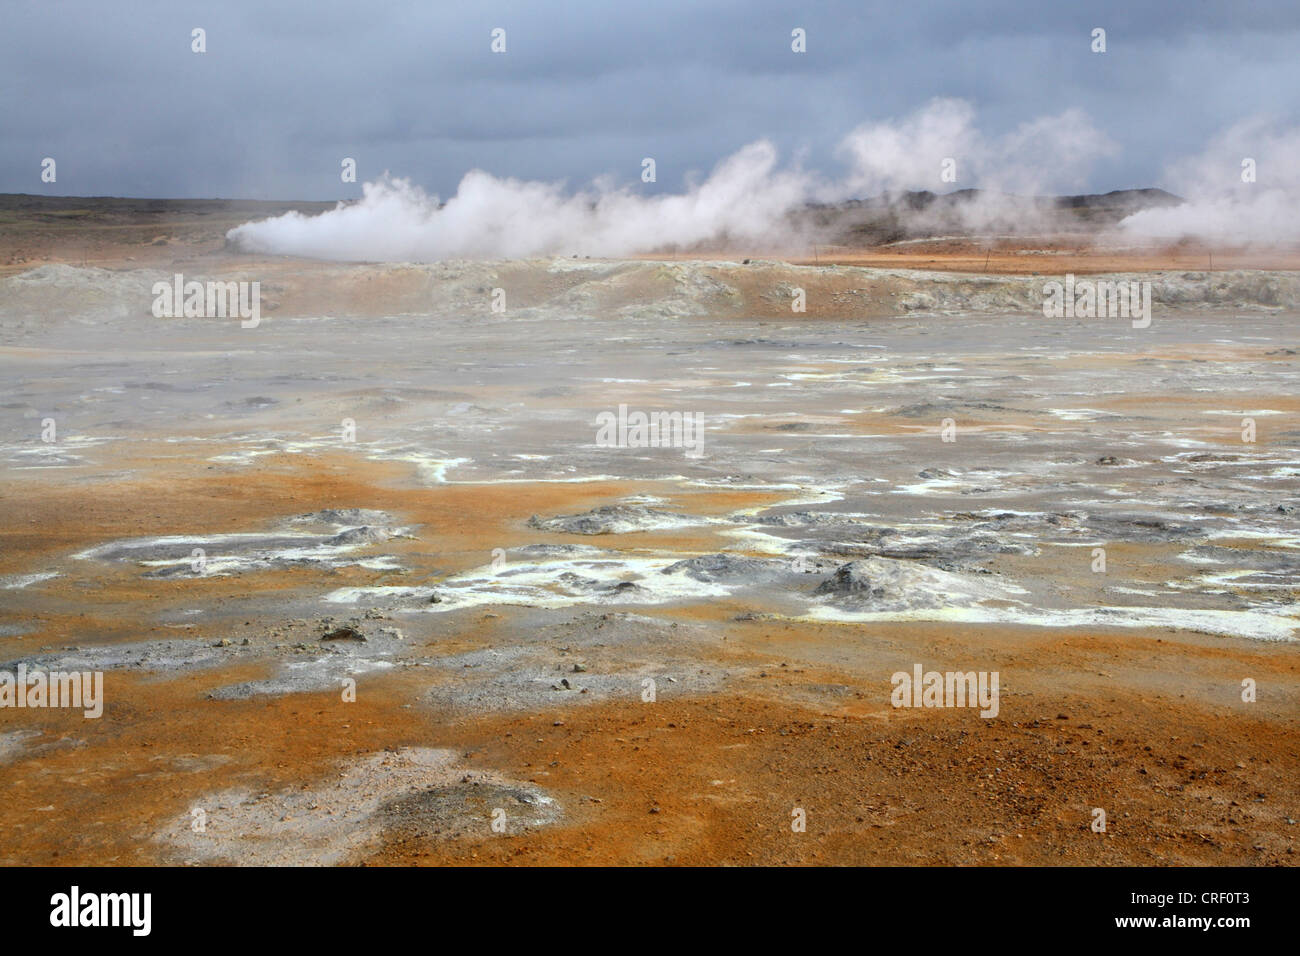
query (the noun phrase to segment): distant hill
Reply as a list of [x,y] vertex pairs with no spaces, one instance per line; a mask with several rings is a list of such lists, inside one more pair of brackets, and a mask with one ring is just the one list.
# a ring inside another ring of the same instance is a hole
[[65,197],[0,193],[0,270],[18,269],[29,263],[64,257],[93,260],[113,254],[111,249],[137,260],[169,257],[178,249],[211,251],[223,247],[227,230],[250,220],[280,215],[293,209],[310,216],[333,209],[337,203],[210,199],[154,199],[103,197]]
[[1013,235],[1093,232],[1118,223],[1125,217],[1143,209],[1180,205],[1183,199],[1157,187],[1068,196],[1023,196],[977,189],[963,189],[944,194],[927,191],[910,191],[832,204],[811,204],[793,215],[797,225],[813,228],[826,242],[852,246],[870,246],[913,239],[980,234]]

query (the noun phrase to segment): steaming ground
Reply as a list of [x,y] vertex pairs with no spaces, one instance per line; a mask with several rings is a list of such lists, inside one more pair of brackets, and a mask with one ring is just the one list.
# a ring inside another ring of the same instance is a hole
[[[226,236],[235,248],[255,254],[290,255],[337,261],[432,261],[455,258],[511,258],[565,254],[626,256],[666,249],[696,249],[724,244],[800,245],[822,238],[798,213],[810,202],[831,202],[955,182],[955,166],[940,181],[938,172],[962,156],[963,183],[973,177],[991,191],[961,209],[961,232],[985,231],[1012,218],[1043,233],[1047,218],[1009,207],[1005,193],[1030,194],[1082,181],[1091,164],[1116,148],[1085,114],[1075,110],[1033,120],[1002,136],[985,135],[976,126],[973,106],[959,99],[936,99],[901,120],[864,124],[848,132],[837,149],[846,166],[842,176],[827,178],[792,164],[783,165],[774,144],[764,138],[723,157],[703,179],[691,174],[685,190],[660,192],[639,188],[658,181],[656,171],[644,167],[638,186],[618,186],[611,177],[573,191],[563,184],[500,178],[482,170],[469,171],[445,203],[408,180],[387,175],[363,185],[363,199],[312,217],[295,211],[235,227]],[[1049,167],[1034,161],[1043,155],[1054,158]]]
[[[1153,282],[1154,322],[1042,319],[1040,275],[987,276],[775,263],[561,259],[384,266],[206,259],[165,269],[46,265],[0,280],[0,359],[6,384],[0,443],[0,658],[5,666],[105,670],[105,716],[96,723],[59,711],[12,711],[0,748],[6,862],[755,862],[1292,863],[1295,818],[1300,432],[1295,423],[1300,282],[1288,271],[1169,272],[1128,276]],[[175,268],[193,277],[261,280],[263,321],[153,318],[150,288]],[[920,662],[927,668],[1000,671],[1000,714],[891,708],[890,675]],[[619,407],[702,415],[702,449],[599,447],[595,416]],[[1104,836],[1087,829],[1097,804],[1116,822]],[[809,810],[809,833],[790,833],[791,807]],[[1259,702],[1241,701],[1242,678],[1259,682]],[[794,290],[805,291],[809,312],[790,312]]]
[[[790,249],[877,233],[875,240],[944,236],[1041,236],[1067,232],[1101,233],[1105,244],[1192,241],[1261,249],[1300,242],[1300,183],[1294,159],[1300,154],[1300,129],[1280,127],[1266,117],[1251,117],[1223,131],[1198,155],[1182,158],[1165,173],[1186,199],[1158,190],[1127,190],[1101,196],[1049,198],[1080,188],[1097,162],[1115,155],[1120,148],[1079,109],[1038,117],[998,136],[980,129],[970,102],[939,97],[907,117],[859,125],[844,136],[837,149],[845,170],[828,177],[782,161],[770,140],[758,140],[725,157],[702,179],[692,175],[680,193],[644,188],[658,177],[646,168],[641,184],[620,186],[610,177],[573,191],[563,184],[500,178],[482,170],[470,170],[447,201],[389,173],[363,186],[363,198],[311,216],[296,210],[239,225],[226,233],[232,247],[256,255],[289,255],[323,260],[400,262],[566,255],[630,256],[660,252],[747,248]],[[1138,200],[1107,223],[1106,199]],[[949,193],[938,206],[930,202],[937,186]],[[852,222],[865,208],[869,224]]]

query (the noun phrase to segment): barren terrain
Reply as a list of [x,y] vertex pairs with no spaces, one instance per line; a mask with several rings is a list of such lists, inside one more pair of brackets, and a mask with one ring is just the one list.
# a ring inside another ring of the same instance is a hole
[[[5,205],[0,241],[0,666],[104,672],[104,716],[54,709],[0,709],[0,863],[645,864],[1293,864],[1300,768],[1300,658],[1297,651],[1300,527],[1300,277],[1294,252],[1179,248],[1111,253],[1074,240],[951,242],[626,259],[342,265],[236,255],[224,247],[225,228],[277,210],[195,205],[152,212],[72,199],[60,214]],[[1043,319],[1041,284],[1068,271],[1152,282],[1153,324],[1140,330],[1124,319]],[[179,272],[191,279],[260,282],[262,323],[242,329],[237,318],[155,318],[151,287]],[[1000,674],[999,710],[892,707],[891,676],[923,669]],[[702,455],[676,447],[608,447],[597,442],[597,415],[620,407],[701,415]]]

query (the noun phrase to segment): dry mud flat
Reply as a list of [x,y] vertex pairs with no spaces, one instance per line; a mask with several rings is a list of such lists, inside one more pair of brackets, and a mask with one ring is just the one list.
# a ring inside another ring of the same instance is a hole
[[[556,261],[372,267],[211,260],[193,277],[261,280],[263,321],[153,318],[150,288],[168,272],[47,265],[0,280],[0,363],[6,383],[0,437],[0,668],[103,671],[104,716],[54,709],[2,710],[3,862],[385,863],[414,862],[1293,863],[1300,746],[1296,599],[1300,539],[1297,280],[1291,273],[1156,273],[1149,329],[1112,319],[1046,320],[1037,309],[1041,276],[981,277],[770,263]],[[999,672],[999,709],[891,707],[891,674],[923,669]],[[701,455],[679,447],[602,447],[596,417],[619,407],[702,416]],[[806,291],[808,313],[789,312],[794,288]],[[1091,832],[1094,808],[1107,811],[1107,832]]]

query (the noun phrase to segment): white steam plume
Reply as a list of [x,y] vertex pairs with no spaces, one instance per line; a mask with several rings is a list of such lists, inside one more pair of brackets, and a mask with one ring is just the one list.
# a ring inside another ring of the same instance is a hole
[[771,232],[782,215],[803,200],[808,179],[796,171],[777,171],[777,152],[770,142],[760,141],[746,146],[719,164],[706,180],[684,194],[646,197],[598,182],[588,189],[566,195],[560,184],[501,179],[479,170],[469,171],[445,206],[406,180],[385,178],[363,186],[363,200],[310,218],[295,212],[231,229],[228,238],[246,251],[339,260],[422,261],[450,258],[503,258],[576,253],[619,256],[672,244],[690,245],[723,236],[753,240]]
[[1115,153],[1118,147],[1079,110],[1067,110],[1059,115],[1037,118],[1000,137],[986,137],[975,127],[973,109],[966,101],[940,99],[902,121],[866,124],[848,134],[838,152],[848,160],[850,173],[828,202],[852,196],[873,196],[905,190],[935,190],[941,164],[950,159],[955,165],[957,180],[952,189],[978,184],[981,191],[961,205],[910,214],[911,226],[928,231],[956,228],[966,235],[990,232],[1052,232],[1061,228],[1061,221],[1052,206],[1017,200],[1078,190],[1096,162]]
[[[1266,117],[1253,117],[1230,128],[1216,137],[1201,155],[1178,161],[1165,172],[1171,189],[1188,200],[1180,206],[1142,210],[1124,219],[1119,226],[1126,235],[1146,239],[1176,240],[1190,237],[1210,241],[1249,244],[1300,241],[1300,128],[1274,130]],[[1254,182],[1243,181],[1243,160],[1254,160]]]
[[[1115,146],[1078,110],[1036,119],[999,138],[982,135],[974,126],[972,107],[963,101],[940,99],[898,122],[870,123],[851,131],[838,150],[849,168],[843,179],[831,183],[797,167],[779,168],[776,148],[766,140],[747,145],[718,164],[708,176],[678,195],[650,196],[600,180],[573,194],[559,184],[503,179],[479,170],[468,172],[445,205],[406,180],[385,178],[365,185],[362,200],[310,218],[296,212],[240,226],[228,232],[229,241],[248,252],[359,261],[425,261],[452,258],[502,258],[578,254],[616,256],[730,240],[787,248],[801,245],[789,215],[811,201],[831,202],[905,189],[944,190],[974,185],[1023,195],[1082,184],[1091,165]],[[1008,206],[998,194],[987,192],[958,211],[963,227],[978,229],[1029,215],[1024,204]],[[950,158],[956,162],[956,183],[940,181],[941,162]]]
[[903,190],[935,190],[941,164],[946,158],[955,160],[958,187],[976,185],[985,190],[1026,196],[1081,187],[1096,160],[1115,153],[1116,145],[1093,125],[1087,115],[1076,109],[1030,121],[1001,137],[986,137],[975,127],[973,107],[963,100],[939,99],[904,120],[864,124],[845,137],[838,152],[849,161],[850,172],[838,189],[842,195],[868,196]]

